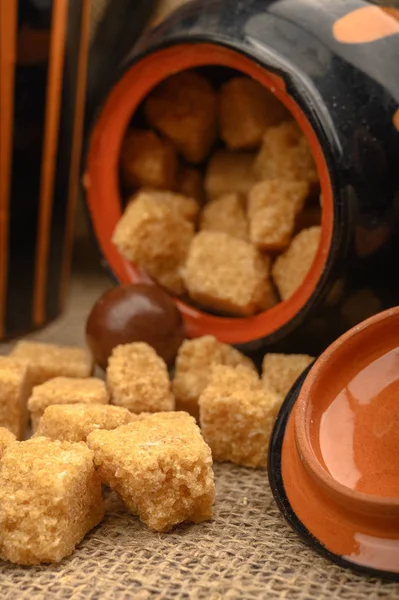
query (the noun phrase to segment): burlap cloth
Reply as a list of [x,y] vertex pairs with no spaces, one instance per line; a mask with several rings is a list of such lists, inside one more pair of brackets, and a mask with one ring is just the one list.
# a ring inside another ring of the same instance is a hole
[[[136,600],[162,599],[169,600],[199,599],[216,600],[285,598],[291,600],[313,600],[325,598],[352,600],[399,599],[399,585],[365,578],[332,565],[307,548],[285,523],[273,501],[265,471],[241,468],[228,464],[217,464],[215,468],[217,494],[213,522],[180,526],[168,534],[158,534],[150,531],[133,516],[127,514],[121,502],[112,494],[107,500],[108,509],[104,521],[85,538],[71,557],[57,565],[23,568],[0,562],[0,599],[11,600],[53,599],[58,600],[106,600],[132,598]],[[59,320],[30,338],[63,344],[83,344],[85,319],[92,304],[99,294],[110,285],[110,280],[98,266],[98,257],[86,243],[78,248],[79,261],[75,264],[68,309]],[[8,352],[11,345],[2,344],[0,353]]]

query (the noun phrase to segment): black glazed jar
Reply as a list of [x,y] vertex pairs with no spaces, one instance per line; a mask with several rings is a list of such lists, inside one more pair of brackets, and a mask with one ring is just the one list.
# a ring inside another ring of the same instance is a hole
[[322,231],[320,245],[312,266],[302,285],[289,299],[258,315],[246,318],[227,318],[206,314],[176,299],[190,336],[213,334],[220,340],[251,350],[264,349],[318,353],[341,333],[370,315],[399,302],[399,279],[396,274],[399,251],[399,83],[397,64],[399,53],[399,11],[394,8],[382,8],[361,0],[250,0],[244,3],[233,0],[192,1],[176,11],[165,21],[141,40],[115,69],[115,80],[103,98],[86,145],[84,185],[95,233],[102,253],[116,279],[122,282],[143,281],[139,270],[122,258],[111,241],[112,232],[122,211],[118,177],[119,152],[125,131],[139,104],[156,85],[175,72],[212,65],[240,72],[257,80],[272,91],[289,109],[307,137],[318,167],[322,199]]

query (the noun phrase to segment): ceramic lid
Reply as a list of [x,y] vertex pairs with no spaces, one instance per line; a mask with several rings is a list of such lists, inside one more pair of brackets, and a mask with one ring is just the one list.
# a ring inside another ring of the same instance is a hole
[[288,395],[278,417],[271,442],[269,457],[269,478],[274,495],[283,514],[300,535],[318,551],[339,564],[377,575],[399,580],[399,311],[399,307],[377,315],[351,330],[329,347],[295,385]]

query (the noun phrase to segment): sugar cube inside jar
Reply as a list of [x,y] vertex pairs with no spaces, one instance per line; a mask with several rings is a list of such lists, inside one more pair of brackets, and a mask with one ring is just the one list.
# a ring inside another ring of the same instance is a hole
[[[297,104],[274,87],[267,71],[252,72],[248,61],[238,55],[220,54],[222,65],[213,63],[205,53],[199,64],[168,73],[159,68],[143,94],[140,81],[131,86],[132,94],[118,133],[118,152],[115,156],[112,175],[117,204],[110,218],[99,225],[107,239],[109,261],[116,276],[123,283],[153,281],[173,297],[183,315],[188,335],[215,334],[221,341],[240,345],[273,333],[295,316],[308,301],[322,273],[331,237],[331,189],[322,190],[325,181],[318,172],[325,165],[320,153],[316,165],[317,139]],[[95,174],[91,170],[91,159],[97,151],[95,129],[88,158],[88,205]],[[107,111],[106,105],[96,127],[106,127]],[[117,85],[109,96],[118,99]]]

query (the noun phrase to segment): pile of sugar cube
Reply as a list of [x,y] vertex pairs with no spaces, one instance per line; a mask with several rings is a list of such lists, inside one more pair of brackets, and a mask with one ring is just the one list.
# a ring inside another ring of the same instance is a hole
[[[18,342],[9,356],[0,357],[0,558],[25,565],[59,561],[72,553],[87,532],[100,523],[104,515],[103,484],[117,492],[129,510],[151,529],[164,533],[183,521],[198,523],[212,518],[215,493],[212,461],[229,461],[248,467],[265,467],[269,440],[277,411],[293,382],[312,360],[310,356],[266,354],[261,379],[252,361],[237,350],[208,336],[183,342],[179,350],[172,381],[163,359],[146,343],[138,342],[116,346],[109,358],[105,381],[92,376],[93,360],[84,349],[23,341]],[[25,440],[29,415],[33,436]]]
[[142,106],[146,129],[140,129],[135,125],[128,129],[121,150],[120,164],[122,184],[127,196],[127,205],[113,233],[113,242],[124,257],[141,268],[166,290],[206,310],[224,315],[249,316],[268,309],[291,296],[303,282],[314,260],[321,237],[321,205],[318,173],[307,139],[288,111],[274,95],[255,80],[239,75],[233,77],[216,90],[203,75],[195,71],[184,71],[168,78],[149,94]]

